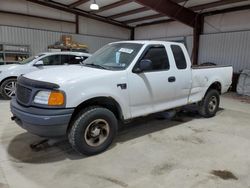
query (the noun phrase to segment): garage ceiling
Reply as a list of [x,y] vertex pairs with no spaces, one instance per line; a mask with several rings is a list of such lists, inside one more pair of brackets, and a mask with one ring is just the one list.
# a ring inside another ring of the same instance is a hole
[[[139,3],[144,0],[96,0],[96,3],[99,5],[100,9],[96,11],[91,11],[89,7],[93,0],[30,0],[26,0],[32,2],[51,7],[78,14],[79,15],[85,16],[123,26],[133,27],[147,23],[151,23],[158,22],[163,20],[167,21],[171,19],[165,15],[156,11],[156,10]],[[195,12],[200,13],[204,13],[213,11],[226,9],[234,7],[239,7],[243,6],[250,5],[250,0],[170,0],[173,2],[177,3],[181,6],[189,9]],[[160,3],[164,2],[164,0],[155,1],[153,2]],[[183,10],[177,11],[178,15]]]

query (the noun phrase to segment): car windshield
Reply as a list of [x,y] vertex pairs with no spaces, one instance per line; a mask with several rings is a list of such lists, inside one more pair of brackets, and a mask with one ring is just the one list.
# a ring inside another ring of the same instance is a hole
[[44,55],[45,54],[38,54],[40,55],[32,56],[18,63],[22,64],[26,64]]
[[102,69],[115,70],[125,70],[130,64],[138,53],[141,48],[144,45],[137,43],[112,43],[114,44],[110,44],[106,45],[96,52],[93,55],[83,62],[84,65]]

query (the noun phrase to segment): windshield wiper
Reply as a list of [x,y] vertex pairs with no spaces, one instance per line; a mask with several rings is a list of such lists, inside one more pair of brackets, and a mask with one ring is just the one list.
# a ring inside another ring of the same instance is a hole
[[98,64],[90,63],[82,63],[84,64],[82,65],[95,67],[107,70],[108,68],[104,66]]

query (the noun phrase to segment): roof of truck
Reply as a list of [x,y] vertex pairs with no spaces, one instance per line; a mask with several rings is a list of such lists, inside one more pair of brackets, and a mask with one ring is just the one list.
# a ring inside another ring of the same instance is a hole
[[134,41],[130,40],[132,41],[123,41],[113,42],[116,43],[132,43],[147,44],[178,44],[178,45],[183,43],[172,42],[170,41],[163,41],[149,40],[132,40]]
[[43,52],[38,54],[50,55],[48,54],[53,55],[64,55],[62,54],[66,55],[70,55],[85,56],[90,56],[92,55],[88,53],[78,52],[66,51],[62,51],[64,52]]

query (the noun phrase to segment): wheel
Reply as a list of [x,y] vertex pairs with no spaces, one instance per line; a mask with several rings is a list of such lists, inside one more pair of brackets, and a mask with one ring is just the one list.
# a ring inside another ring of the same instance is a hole
[[219,108],[220,100],[219,92],[217,90],[211,89],[206,94],[204,98],[199,104],[199,111],[200,115],[206,118],[212,117],[215,116],[218,109]]
[[6,79],[2,84],[0,87],[0,93],[2,94],[3,98],[8,100],[12,98],[11,97],[15,95],[16,85],[17,79],[13,78],[9,78],[11,79]]
[[118,125],[117,120],[115,116],[111,111],[107,109],[102,107],[95,106],[87,108],[79,113],[73,121],[72,126],[68,133],[68,139],[72,147],[78,152],[82,154],[89,155],[94,155],[102,152],[108,148],[111,144],[116,135]]

